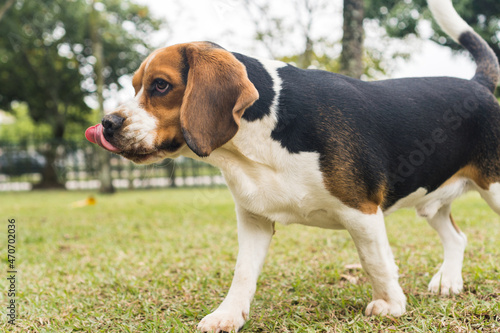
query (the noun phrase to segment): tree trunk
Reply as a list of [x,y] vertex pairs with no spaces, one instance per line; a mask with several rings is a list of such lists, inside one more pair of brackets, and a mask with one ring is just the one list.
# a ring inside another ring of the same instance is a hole
[[170,187],[176,187],[175,180],[175,161],[172,159],[168,159],[165,166],[166,171],[167,175],[169,177],[171,184],[170,182]]
[[42,180],[38,183],[33,185],[33,189],[65,189],[65,185],[61,183],[57,173],[56,165],[58,142],[50,142],[45,145],[41,150],[46,162],[43,168],[42,173]]
[[299,56],[298,61],[298,67],[305,69],[306,69],[312,64],[313,52],[313,42],[310,38],[309,35],[306,35],[306,43],[304,52]]
[[344,0],[343,19],[344,17],[343,29],[342,52],[340,62],[340,73],[352,77],[359,79],[363,73],[364,68],[362,60],[364,32],[363,25],[364,13],[363,0]]
[[61,177],[59,177],[58,172],[56,165],[57,157],[57,150],[63,140],[65,128],[64,124],[60,123],[64,120],[61,119],[54,124],[53,125],[53,140],[45,144],[41,147],[39,147],[39,150],[43,155],[45,159],[45,164],[42,171],[42,178],[40,183],[34,185],[32,189],[65,189],[65,185],[61,181]]
[[[98,105],[101,116],[104,116],[104,99],[103,95],[104,85],[104,81],[103,70],[104,66],[103,61],[104,59],[102,42],[99,35],[99,21],[98,14],[94,7],[94,1],[91,5],[90,26],[91,32],[90,32],[94,57],[96,58],[96,62],[94,66],[94,70],[96,78],[96,92],[98,101]],[[100,171],[99,175],[100,181],[100,193],[114,193],[115,191],[112,181],[110,158],[110,153],[103,149],[98,149],[98,153],[100,164]]]

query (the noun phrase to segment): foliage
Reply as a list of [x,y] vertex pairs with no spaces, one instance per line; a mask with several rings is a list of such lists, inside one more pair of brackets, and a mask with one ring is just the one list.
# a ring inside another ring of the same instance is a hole
[[[377,19],[386,30],[390,37],[402,38],[410,34],[419,35],[418,27],[420,20],[431,20],[431,15],[428,9],[426,0],[407,0],[403,1],[393,0],[365,0],[365,17],[370,18]],[[470,25],[486,40],[497,56],[500,60],[500,1],[496,0],[453,0],[454,7],[466,22]],[[463,50],[463,48],[455,42],[439,28],[434,20],[432,20],[432,25],[434,33],[431,39],[442,45],[450,47],[455,50]]]
[[54,2],[39,2],[28,1],[17,3],[0,22],[0,30],[6,38],[0,39],[0,50],[2,55],[0,59],[0,107],[9,109],[11,102],[15,100],[28,103],[30,114],[36,122],[43,121],[50,124],[55,134],[63,134],[64,122],[70,120],[73,116],[79,114],[75,110],[89,111],[83,99],[85,95],[80,88],[80,83],[83,78],[74,62],[58,54],[58,42],[62,39],[70,37],[59,18],[63,16],[66,21],[77,22],[73,16],[83,11],[79,3],[72,2],[61,8]]
[[[105,86],[116,85],[120,86],[118,80],[121,76],[133,73],[138,68],[144,57],[150,53],[152,46],[150,40],[152,33],[160,28],[164,22],[158,19],[154,19],[147,6],[136,4],[129,0],[125,1],[121,0],[103,0],[96,3],[95,7],[100,14],[98,18],[98,22],[92,22],[98,25],[98,31],[102,41],[103,47],[105,67],[104,71],[105,75]],[[94,61],[93,52],[92,48],[86,47],[82,49],[82,54],[86,60],[86,64],[92,66]],[[89,28],[87,27],[84,39],[86,44],[90,44]],[[94,74],[90,78],[95,79]],[[95,90],[89,89],[92,93]]]
[[[197,323],[221,302],[230,285],[237,253],[237,239],[234,204],[227,189],[186,189],[174,190],[125,191],[112,196],[95,195],[96,205],[72,209],[72,203],[87,199],[92,192],[60,192],[0,193],[0,210],[6,218],[15,218],[17,223],[18,293],[18,314],[17,327],[8,326],[6,320],[0,321],[0,332],[194,332]],[[408,298],[407,314],[400,318],[386,317],[364,317],[364,308],[371,299],[371,288],[366,275],[362,270],[345,267],[359,262],[354,245],[347,232],[321,229],[296,225],[284,227],[278,224],[260,279],[248,322],[242,332],[497,332],[500,318],[500,275],[499,256],[500,220],[474,192],[458,200],[453,207],[454,217],[468,238],[464,267],[464,293],[453,297],[438,297],[427,292],[427,284],[441,263],[442,251],[437,233],[411,210],[402,210],[389,216],[386,223],[390,242],[400,269],[400,283]],[[0,230],[0,239],[7,239],[6,219]],[[7,290],[7,280],[0,279],[0,290]],[[7,272],[5,259],[1,270]]]
[[11,111],[15,119],[14,123],[4,124],[0,124],[0,142],[2,141],[12,143],[29,142],[37,139],[47,139],[51,137],[51,130],[49,125],[45,124],[36,124],[30,116],[27,105],[24,103],[13,103]]
[[[85,122],[85,115],[91,111],[83,99],[95,92],[94,73],[93,67],[95,60],[90,39],[89,19],[90,5],[87,0],[72,0],[28,1],[18,0],[0,22],[0,30],[5,38],[0,39],[0,108],[10,109],[12,101],[26,102],[31,116],[36,123],[46,123],[51,126],[54,137],[62,138],[68,123]],[[150,48],[147,37],[152,31],[158,29],[160,22],[149,17],[147,7],[134,4],[130,1],[105,0],[94,4],[100,13],[100,34],[103,41],[105,57],[105,81],[108,86],[119,86],[118,78],[135,70]]]
[[[463,51],[463,48],[455,42],[445,33],[441,29],[434,20],[431,19],[431,14],[428,8],[426,0],[407,0],[403,1],[391,0],[365,0],[365,17],[378,20],[382,26],[386,29],[388,36],[396,38],[402,38],[411,34],[419,35],[418,25],[421,20],[431,20],[434,32],[431,39],[439,44],[449,47],[457,51]],[[497,56],[500,60],[500,1],[496,0],[453,0],[453,5],[462,18],[478,33],[486,40]],[[500,96],[500,89],[497,89],[497,95]]]
[[[263,46],[269,53],[273,57],[283,61],[292,63],[300,68],[316,68],[338,73],[340,69],[339,59],[341,48],[338,40],[333,40],[330,34],[321,37],[314,33],[321,19],[327,14],[331,16],[336,15],[335,4],[327,0],[295,0],[286,4],[294,7],[296,13],[302,13],[294,16],[281,16],[270,0],[244,0],[245,6],[254,25],[256,30],[255,40]],[[364,66],[363,78],[373,79],[387,76],[387,69],[383,65],[385,55],[373,48],[365,48],[362,55]],[[283,56],[284,45],[290,45],[289,40],[298,40],[303,41],[303,46],[289,55]]]
[[[386,77],[387,71],[382,64],[383,60],[383,55],[375,50],[369,49],[365,49],[363,58],[363,62],[365,65],[363,75],[364,79],[376,79],[380,77]],[[329,71],[335,73],[339,73],[340,69],[339,57],[334,58],[324,53],[320,54],[312,51],[310,69],[319,69]],[[296,66],[300,63],[300,58],[303,54],[281,57],[278,60],[293,64]]]
[[[309,68],[320,69],[329,71],[334,72],[338,72],[339,68],[339,63],[338,58],[332,58],[325,54],[317,54],[316,52],[312,52],[311,59],[311,63]],[[299,64],[302,54],[297,54],[299,55],[294,55],[282,57],[281,56],[278,60],[288,63],[294,64],[296,66]]]
[[[366,9],[365,14],[367,18],[373,18],[378,19],[385,28],[390,36],[400,38],[407,36],[409,34],[418,34],[417,24],[423,19],[430,19],[431,15],[428,9],[426,0],[409,0],[405,1],[389,0],[365,0]],[[465,21],[475,29],[489,44],[500,59],[500,2],[496,0],[454,0],[453,3],[455,8]],[[433,19],[433,26],[435,33],[432,39],[441,44],[457,49],[462,48],[450,39],[437,25]]]
[[[5,124],[0,124],[0,141],[12,143],[29,142],[36,142],[50,140],[52,137],[52,131],[50,125],[46,123],[35,122],[31,116],[30,116],[28,107],[26,103],[13,102],[10,111],[15,120],[13,123]],[[67,129],[65,132],[63,139],[67,141],[82,141],[84,131],[88,124],[92,123],[92,121],[98,118],[97,110],[91,110],[89,113],[82,116],[83,122],[70,122],[66,125]]]
[[[90,109],[84,99],[96,94],[96,70],[104,76],[104,85],[117,88],[119,84],[118,77],[132,73],[149,51],[148,37],[152,31],[158,29],[161,22],[150,18],[147,7],[135,4],[130,1],[108,0],[97,1],[79,0],[56,0],[36,1],[18,0],[0,21],[0,32],[7,38],[0,39],[0,108],[11,109],[13,101],[24,102],[28,107],[29,113],[35,123],[50,125],[51,137],[57,142],[64,138],[69,130],[78,130],[81,134],[83,129],[89,122]],[[43,153],[47,161],[42,176],[41,187],[60,187],[54,167],[57,144],[48,145]],[[97,69],[93,38],[96,31],[99,36],[104,54],[104,66]]]
[[[321,36],[315,36],[313,32],[318,26],[318,18],[322,15],[329,14],[334,15],[335,7],[333,2],[328,0],[295,0],[284,3],[278,4],[269,0],[244,0],[243,3],[250,19],[253,22],[255,31],[255,40],[261,44],[267,51],[271,57],[276,58],[283,57],[283,50],[285,46],[290,47],[290,40],[298,40],[300,45],[298,51],[291,51],[297,54],[295,62],[300,68],[307,68],[310,64],[315,55],[313,55],[313,47],[318,45],[329,44],[333,42],[329,34]],[[288,11],[283,10],[283,6],[288,6],[288,10],[292,11],[294,15],[283,15]]]

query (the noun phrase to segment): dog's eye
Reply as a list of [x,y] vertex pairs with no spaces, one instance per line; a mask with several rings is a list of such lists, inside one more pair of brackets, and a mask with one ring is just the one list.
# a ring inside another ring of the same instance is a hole
[[153,83],[153,93],[160,94],[165,94],[170,87],[170,84],[166,81],[162,79],[155,79]]

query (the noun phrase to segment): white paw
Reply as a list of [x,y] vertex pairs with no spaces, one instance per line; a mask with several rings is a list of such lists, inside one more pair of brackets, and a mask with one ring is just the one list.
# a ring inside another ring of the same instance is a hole
[[248,312],[246,313],[242,311],[232,311],[216,310],[216,311],[208,315],[202,319],[197,328],[202,332],[213,332],[217,333],[222,332],[237,332],[243,326],[246,321],[246,318],[248,318]]
[[428,288],[429,292],[438,293],[446,296],[452,294],[458,294],[462,291],[463,287],[463,282],[462,278],[461,273],[455,274],[448,274],[444,272],[440,269],[434,276],[430,282]]
[[383,316],[390,315],[395,317],[399,317],[405,313],[405,307],[406,299],[398,301],[394,301],[390,302],[382,299],[378,299],[368,304],[367,309],[366,307],[365,315],[369,316],[374,315],[378,315]]

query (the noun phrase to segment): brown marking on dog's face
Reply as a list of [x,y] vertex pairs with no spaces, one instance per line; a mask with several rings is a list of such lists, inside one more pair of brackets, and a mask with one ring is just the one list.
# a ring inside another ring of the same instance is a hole
[[147,57],[133,77],[133,85],[136,93],[134,101],[121,105],[113,113],[125,119],[122,127],[109,141],[121,150],[121,154],[137,163],[149,163],[168,157],[176,157],[181,149],[187,145],[199,156],[207,156],[215,149],[229,141],[238,131],[241,117],[246,109],[258,98],[258,92],[247,76],[246,68],[229,52],[210,43],[203,42],[176,45],[158,50]]
[[[141,66],[143,70],[134,75],[133,84],[137,95],[142,90],[142,94],[139,99],[139,105],[157,120],[156,138],[154,143],[155,147],[160,147],[168,151],[174,152],[185,143],[180,130],[180,125],[179,114],[186,86],[182,79],[182,71],[185,66],[181,54],[181,50],[177,45],[152,54]],[[163,80],[168,84],[166,93],[162,94],[157,91],[154,83]]]

